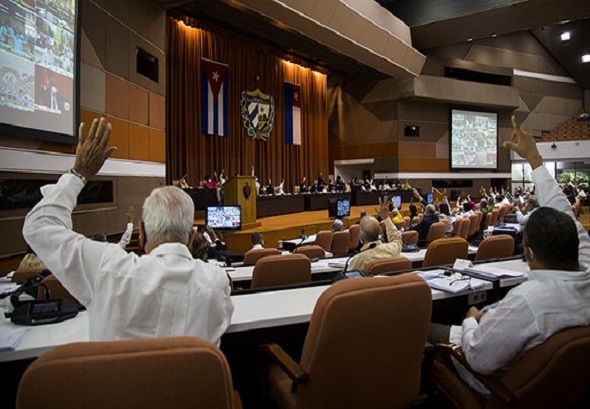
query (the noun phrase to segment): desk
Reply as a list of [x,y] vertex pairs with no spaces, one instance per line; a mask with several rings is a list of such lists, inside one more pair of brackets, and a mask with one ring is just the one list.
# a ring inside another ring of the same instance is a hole
[[195,207],[195,211],[204,211],[209,206],[216,206],[220,205],[218,198],[217,189],[193,188],[183,189],[192,199]]
[[321,210],[328,209],[328,199],[334,199],[332,198],[341,199],[347,199],[351,201],[351,193],[313,193],[304,195],[305,205],[305,211]]
[[510,271],[520,272],[525,275],[521,277],[508,277],[502,278],[498,280],[499,286],[501,288],[512,287],[517,285],[528,280],[528,273],[530,270],[527,263],[520,259],[516,259],[514,260],[510,260],[486,263],[486,265],[491,267],[504,269]]
[[257,196],[257,218],[287,214],[303,212],[305,211],[305,204],[304,195],[281,195],[277,196],[273,195]]

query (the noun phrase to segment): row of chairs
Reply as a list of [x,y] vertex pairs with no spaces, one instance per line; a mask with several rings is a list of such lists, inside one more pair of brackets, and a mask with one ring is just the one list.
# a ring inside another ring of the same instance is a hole
[[[378,280],[368,279],[344,280],[333,285],[321,295],[314,309],[299,361],[295,361],[277,344],[261,345],[265,388],[280,408],[408,408],[420,402],[420,379],[426,376],[459,408],[506,408],[571,407],[580,400],[590,382],[590,327],[569,328],[554,335],[545,342],[525,353],[509,372],[499,377],[476,375],[491,391],[490,399],[484,399],[468,387],[445,362],[444,355],[450,354],[469,368],[458,347],[424,348],[431,317],[432,300],[429,286],[416,275],[403,274]],[[239,397],[233,390],[231,371],[223,354],[209,343],[190,336],[142,340],[80,343],[58,347],[45,354],[28,367],[19,385],[17,404],[18,409],[47,408],[82,409],[100,406],[114,409],[140,407],[144,409],[171,407],[180,409],[192,407],[234,409],[242,407]]]

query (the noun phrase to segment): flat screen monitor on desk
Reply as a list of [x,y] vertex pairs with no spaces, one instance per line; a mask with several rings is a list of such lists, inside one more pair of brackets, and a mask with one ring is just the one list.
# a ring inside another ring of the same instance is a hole
[[339,219],[350,216],[350,201],[347,199],[334,198],[330,198],[328,201],[328,216],[331,218],[339,218]]
[[209,206],[206,210],[206,221],[207,225],[214,229],[221,230],[241,230],[241,206],[237,205],[233,205],[229,206]]

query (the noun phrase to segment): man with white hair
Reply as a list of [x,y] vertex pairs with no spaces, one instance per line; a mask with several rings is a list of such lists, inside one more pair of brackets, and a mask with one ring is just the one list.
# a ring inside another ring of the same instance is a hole
[[197,336],[217,344],[230,323],[233,310],[228,277],[223,270],[193,258],[187,247],[191,238],[194,213],[194,205],[191,198],[181,189],[171,186],[154,189],[143,205],[143,220],[140,224],[142,246],[146,254],[142,256],[126,252],[116,244],[95,242],[73,231],[71,216],[79,194],[88,179],[98,172],[115,147],[106,148],[112,127],[103,119],[94,120],[88,134],[84,133],[84,123],[80,127],[74,167],[54,185],[47,185],[42,188],[43,199],[27,215],[23,229],[24,238],[69,292],[88,309],[90,338],[94,341],[185,335]]
[[387,238],[387,242],[382,242],[379,237],[381,232],[379,221],[375,217],[369,216],[363,216],[359,224],[359,236],[362,246],[360,252],[350,261],[349,270],[361,270],[365,269],[367,265],[376,260],[394,258],[399,256],[403,246],[400,232],[393,223],[389,215],[389,199],[385,196],[382,201],[379,197],[378,215],[385,225]]

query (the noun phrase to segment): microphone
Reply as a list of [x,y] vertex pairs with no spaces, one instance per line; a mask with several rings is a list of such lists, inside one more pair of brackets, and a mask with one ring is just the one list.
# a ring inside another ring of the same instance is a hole
[[377,246],[378,243],[376,242],[372,242],[367,248],[356,253],[350,256],[349,257],[345,263],[342,273],[343,274],[347,272],[348,265],[351,259],[357,255],[366,251],[373,249]]

